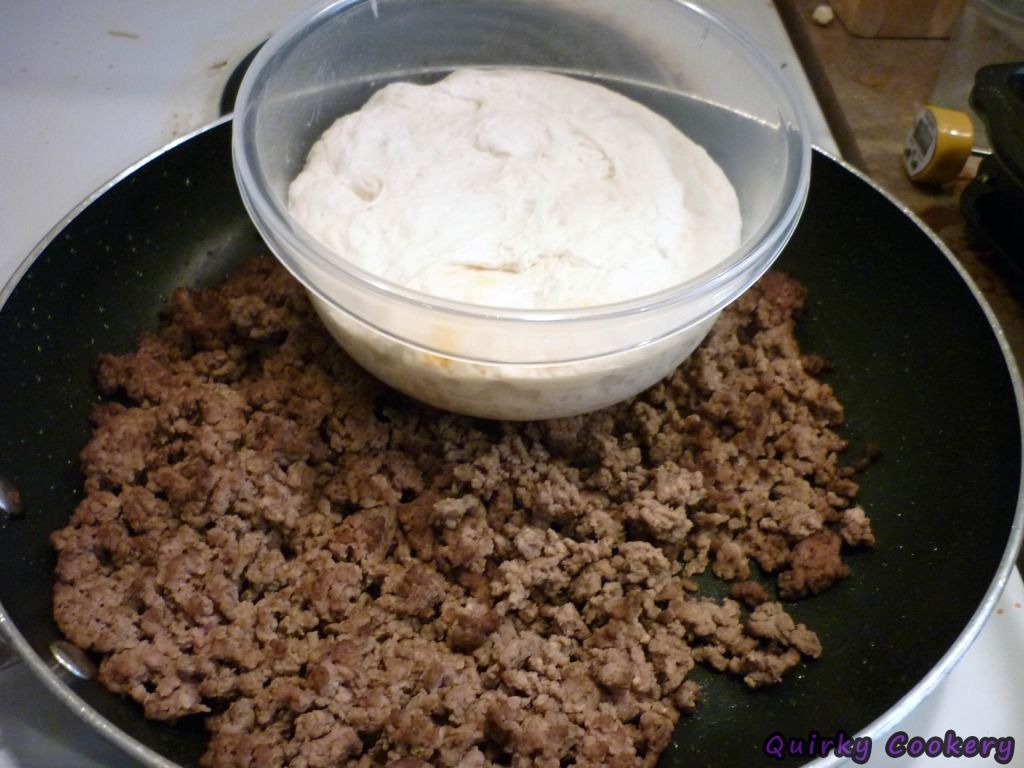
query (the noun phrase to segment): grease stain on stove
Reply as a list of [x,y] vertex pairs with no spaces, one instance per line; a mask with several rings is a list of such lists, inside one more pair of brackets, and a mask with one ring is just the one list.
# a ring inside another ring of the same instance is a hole
[[190,111],[173,112],[171,119],[169,128],[170,138],[172,139],[185,134],[194,129],[195,118]]

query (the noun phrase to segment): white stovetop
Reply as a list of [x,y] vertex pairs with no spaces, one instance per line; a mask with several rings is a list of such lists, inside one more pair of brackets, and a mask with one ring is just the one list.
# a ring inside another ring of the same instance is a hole
[[[0,251],[0,287],[6,282],[36,243],[82,199],[129,165],[174,139],[217,118],[221,89],[238,60],[310,0],[133,0],[53,0],[37,3],[0,2]],[[952,728],[960,735],[1024,737],[1024,587],[1015,569],[993,616],[958,666],[898,727],[912,735],[940,736]],[[22,666],[0,672],[0,768],[126,768],[137,764],[82,724]],[[834,154],[838,152],[770,0],[704,0],[704,4],[734,19],[762,44],[801,92],[811,112],[814,142]],[[926,759],[887,759],[876,742],[870,766],[907,766]],[[1024,765],[1024,755],[1015,755],[1012,765]]]

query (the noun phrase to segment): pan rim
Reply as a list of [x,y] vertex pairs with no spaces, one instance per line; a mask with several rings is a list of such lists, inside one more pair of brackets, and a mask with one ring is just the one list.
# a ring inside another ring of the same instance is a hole
[[219,126],[232,121],[232,113],[229,113],[177,137],[147,154],[100,185],[75,205],[55,224],[47,232],[18,264],[10,277],[0,288],[0,311],[2,311],[11,295],[24,276],[41,254],[74,219],[100,197],[112,188],[146,165],[180,145]]
[[[945,679],[973,644],[992,615],[1009,579],[1024,539],[1024,386],[1016,359],[997,316],[977,284],[951,250],[923,220],[892,194],[859,169],[815,145],[816,150],[874,189],[911,221],[938,249],[958,274],[983,312],[996,339],[1010,377],[1017,408],[1017,420],[1022,460],[1019,469],[1017,501],[1008,539],[994,577],[975,611],[954,642],[926,674],[896,703],[857,734],[874,742],[911,714]],[[834,768],[846,764],[846,758],[830,755],[804,764],[803,768]]]
[[[973,614],[954,642],[926,674],[898,701],[857,734],[876,740],[916,709],[948,675],[975,641],[989,619],[1009,579],[1024,537],[1024,464],[1023,460],[1019,474],[1016,507],[1007,542],[993,578]],[[6,642],[17,658],[27,666],[51,693],[100,735],[133,757],[154,768],[183,768],[180,764],[170,760],[133,737],[93,709],[42,659],[23,636],[0,603],[0,642]],[[999,347],[1011,381],[1016,405],[1022,458],[1024,454],[1024,386],[1019,369],[1005,333],[988,301],[952,252],[924,222],[905,205],[855,166],[814,144],[812,149],[871,187],[923,232],[954,269],[982,310]],[[144,166],[177,147],[232,120],[230,113],[178,137],[143,157],[98,187],[65,214],[21,261],[0,290],[0,312],[27,272],[43,252],[77,216],[106,192]],[[805,763],[803,768],[833,768],[845,763],[845,759],[832,755]]]
[[[18,661],[26,664],[40,682],[76,715],[99,734],[133,757],[154,768],[182,768],[179,764],[170,760],[133,737],[104,717],[88,704],[49,667],[19,631],[0,601],[0,643],[6,643]],[[147,154],[96,188],[65,214],[43,237],[19,263],[10,277],[0,289],[0,313],[24,276],[43,252],[75,218],[106,192],[149,163],[194,138],[231,121],[232,117],[230,113],[178,137]]]

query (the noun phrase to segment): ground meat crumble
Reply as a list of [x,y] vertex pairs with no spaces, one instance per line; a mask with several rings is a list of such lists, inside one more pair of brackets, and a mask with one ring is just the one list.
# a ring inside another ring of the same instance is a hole
[[[802,356],[792,331],[804,292],[791,278],[770,273],[725,312],[702,347],[676,373],[633,400],[597,413],[547,422],[514,424],[468,419],[421,406],[383,387],[349,361],[322,329],[300,287],[270,259],[258,259],[217,290],[175,292],[168,323],[129,354],[101,358],[97,377],[105,399],[93,412],[94,435],[82,454],[86,494],[68,526],[51,537],[58,554],[54,615],[69,640],[102,656],[100,681],[139,702],[148,717],[166,719],[205,712],[211,735],[203,766],[453,766],[651,766],[671,739],[677,718],[697,705],[699,687],[686,676],[697,662],[735,675],[754,687],[778,682],[789,667],[822,652],[816,633],[794,621],[756,578],[776,573],[778,597],[795,598],[821,591],[848,574],[840,549],[874,543],[869,519],[854,502],[857,486],[836,455],[846,446],[834,430],[844,413],[829,387],[814,377],[822,360]],[[692,578],[708,569],[733,583],[729,599],[701,597]]]

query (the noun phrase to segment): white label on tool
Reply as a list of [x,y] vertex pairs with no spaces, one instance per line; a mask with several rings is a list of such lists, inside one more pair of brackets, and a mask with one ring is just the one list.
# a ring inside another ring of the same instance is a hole
[[934,113],[928,109],[923,109],[918,115],[905,147],[904,152],[904,160],[907,171],[912,179],[923,173],[933,160],[936,149],[938,130],[938,125]]

